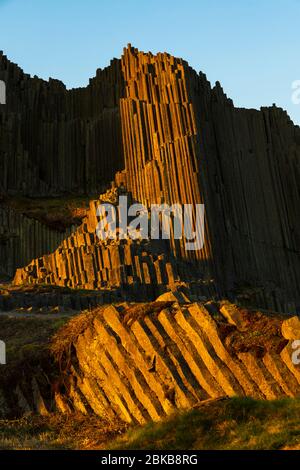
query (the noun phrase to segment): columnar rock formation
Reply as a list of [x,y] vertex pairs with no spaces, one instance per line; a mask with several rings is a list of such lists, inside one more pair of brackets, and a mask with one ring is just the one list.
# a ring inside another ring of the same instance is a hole
[[253,286],[261,285],[266,287],[266,304],[273,298],[277,309],[284,308],[288,311],[292,307],[286,302],[283,308],[282,300],[293,300],[299,308],[300,244],[300,194],[299,190],[300,182],[299,166],[300,158],[300,128],[292,123],[286,112],[275,107],[258,110],[236,109],[217,83],[213,91],[204,77],[189,69],[189,83],[197,124],[198,134],[200,178],[204,191],[214,263],[219,282],[225,282],[226,290],[235,283],[248,283]]
[[47,226],[36,220],[25,216],[20,213],[15,211],[8,207],[0,207],[0,276],[11,277],[15,275],[16,266],[21,266],[28,263],[34,257],[53,250],[72,232],[73,228],[68,229],[63,232],[51,229]]
[[[131,287],[138,295],[144,292],[144,296],[152,297],[157,293],[156,286],[174,286],[175,281],[179,279],[176,273],[176,264],[170,262],[170,253],[166,243],[151,243],[143,241],[124,240],[120,242],[109,240],[105,243],[97,238],[96,231],[97,219],[96,215],[97,207],[101,202],[96,200],[90,202],[90,209],[82,225],[61,244],[53,253],[34,260],[25,268],[17,269],[14,281],[16,285],[40,283],[52,284],[76,288],[91,289],[102,289],[124,287]],[[140,290],[144,285],[145,291]]]
[[[129,46],[120,60],[114,60],[108,68],[98,72],[87,88],[67,91],[61,83],[52,80],[48,83],[28,76],[2,56],[0,63],[0,79],[6,79],[9,92],[7,108],[1,107],[0,142],[3,170],[2,191],[11,192],[58,194],[62,191],[86,192],[93,189],[100,189],[114,177],[116,184],[124,186],[134,199],[147,205],[154,203],[205,204],[205,244],[202,250],[186,253],[183,242],[171,239],[169,255],[197,272],[196,277],[207,281],[214,278],[217,291],[225,295],[236,287],[262,288],[261,304],[288,311],[300,307],[300,290],[299,227],[300,207],[299,184],[300,128],[293,125],[285,112],[275,107],[250,110],[235,108],[217,83],[213,90],[203,74],[198,74],[183,61],[166,54],[145,54]],[[32,264],[46,270],[48,282],[102,288],[102,269],[108,269],[107,279],[114,278],[116,268],[121,278],[120,244],[114,265],[94,264],[92,270],[82,266],[76,270],[74,261],[52,261],[59,252]],[[90,254],[96,247],[92,236],[87,243],[84,234],[94,234],[83,225],[77,233],[63,244],[64,253],[73,252],[79,237],[88,244],[79,249],[88,253],[90,265],[98,257]],[[63,274],[57,271],[59,264],[70,267]],[[18,272],[18,280],[30,279],[26,274]],[[94,272],[91,278],[86,278],[86,271]]]
[[[69,358],[67,350],[59,356],[63,372],[55,396],[56,405],[64,412],[75,409],[87,414],[90,410],[101,416],[111,418],[117,416],[127,422],[137,422],[142,424],[150,420],[157,420],[172,413],[177,409],[188,409],[207,399],[245,395],[261,399],[271,399],[297,396],[300,392],[300,373],[293,363],[291,342],[282,337],[280,329],[282,323],[280,319],[264,317],[261,313],[242,311],[229,304],[220,308],[226,312],[233,310],[241,323],[231,329],[220,313],[214,318],[204,305],[198,303],[182,305],[159,302],[148,306],[123,309],[112,306],[102,309],[74,343],[73,356]],[[69,393],[60,392],[60,386]],[[258,336],[253,339],[254,328]]]
[[0,171],[1,175],[0,192],[33,196],[46,196],[59,195],[65,192],[82,193],[95,193],[114,177],[115,172],[123,166],[123,155],[121,143],[121,131],[119,115],[119,100],[123,93],[123,86],[119,61],[113,60],[110,66],[103,70],[98,70],[95,78],[91,79],[87,87],[68,91],[62,82],[51,79],[47,82],[36,77],[32,78],[11,62],[1,52],[0,57],[0,78],[6,82],[7,94],[7,105],[0,105]]
[[[145,304],[123,304],[98,308],[75,317],[58,332],[51,342],[52,357],[43,357],[41,370],[32,369],[27,362],[28,372],[21,377],[10,378],[10,387],[2,388],[4,380],[0,378],[1,414],[9,414],[34,411],[44,414],[56,410],[67,413],[75,410],[85,414],[92,413],[109,420],[119,419],[131,423],[143,423],[170,415],[177,409],[188,409],[208,399],[237,396],[249,396],[261,399],[270,399],[299,396],[300,390],[300,369],[293,364],[293,352],[292,343],[299,333],[300,323],[297,317],[285,320],[280,316],[264,314],[239,308],[229,303],[193,303],[172,301],[170,296],[165,296],[158,301]],[[51,378],[51,389],[48,380],[49,374]]]
[[54,252],[35,259],[27,267],[17,269],[14,279],[14,285],[19,286],[26,284],[49,284],[72,288],[114,290],[126,297],[137,300],[153,299],[167,288],[174,289],[186,287],[186,282],[182,282],[182,278],[188,282],[190,295],[212,295],[216,292],[210,286],[198,279],[198,270],[178,261],[174,258],[170,244],[168,240],[133,240],[129,238],[122,240],[109,240],[103,241],[99,239],[96,230],[98,223],[97,209],[102,202],[108,199],[111,193],[116,193],[117,199],[115,205],[118,201],[118,190],[115,188],[101,196],[100,200],[93,200],[81,226],[62,242]]
[[[208,270],[216,280],[220,289],[227,292],[236,284],[266,287],[266,303],[272,303],[272,296],[277,309],[283,308],[282,299],[294,301],[299,305],[300,295],[300,224],[299,168],[300,154],[300,128],[294,126],[285,112],[275,107],[256,110],[237,109],[222,91],[219,82],[212,90],[204,74],[198,74],[184,62],[165,54],[145,54],[129,47],[122,58],[122,70],[125,82],[125,98],[120,101],[125,163],[125,172],[120,176],[137,199],[148,203],[206,203],[206,241],[204,249],[193,254],[198,261],[199,274],[203,276]],[[286,302],[285,309],[292,308]],[[180,255],[185,255],[182,249]]]
[[[152,204],[192,204],[194,205],[203,203],[203,195],[199,183],[199,171],[195,144],[197,131],[193,107],[188,92],[185,73],[186,63],[166,54],[154,55],[141,53],[130,47],[124,52],[121,62],[125,85],[125,97],[120,101],[125,167],[125,171],[117,175],[117,181],[122,181],[135,198],[148,206]],[[173,251],[178,257],[196,259],[202,276],[209,273],[211,250],[209,236],[206,232],[206,242],[203,249],[187,253],[184,248],[184,241],[173,241]]]

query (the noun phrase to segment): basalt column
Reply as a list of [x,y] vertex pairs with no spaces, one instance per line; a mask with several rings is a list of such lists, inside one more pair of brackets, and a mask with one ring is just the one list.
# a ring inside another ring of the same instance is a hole
[[62,82],[50,78],[48,82],[35,77],[30,77],[0,53],[0,79],[5,81],[7,93],[6,105],[0,105],[0,194],[18,195],[39,197],[60,195],[66,193],[99,193],[114,177],[115,172],[123,168],[123,157],[119,108],[119,101],[123,93],[123,83],[119,59],[112,60],[109,67],[99,70],[86,88],[67,90]]
[[[118,186],[124,185],[135,200],[145,204],[205,204],[205,243],[203,249],[187,252],[185,240],[171,240],[170,249],[163,250],[169,259],[180,267],[180,281],[187,284],[188,275],[193,273],[193,280],[209,283],[213,279],[220,295],[234,295],[245,290],[256,298],[258,305],[277,310],[292,311],[300,307],[300,170],[300,128],[294,125],[284,111],[274,106],[257,110],[235,108],[218,83],[212,88],[203,73],[198,74],[183,61],[166,54],[145,54],[129,46],[120,60],[113,60],[110,66],[99,72],[86,88],[67,91],[62,83],[51,80],[47,82],[26,76],[20,69],[2,56],[0,60],[0,78],[5,80],[9,89],[7,104],[0,109],[0,154],[1,192],[13,194],[55,194],[63,192],[99,192],[114,178]],[[58,275],[51,260],[47,269],[47,282],[73,286],[80,285],[101,288],[107,279],[99,279],[99,268],[96,264],[91,268],[79,266],[78,273],[92,272],[91,278],[79,281],[74,266]],[[98,243],[91,227],[82,231],[92,236],[80,238],[84,250],[92,251]],[[29,271],[35,282],[42,282],[38,272]],[[19,276],[19,282],[28,277],[27,271]],[[67,243],[63,245],[62,251],[74,248]],[[131,269],[126,267],[128,276],[132,277]],[[113,266],[104,266],[109,272]],[[105,271],[109,280],[112,274]]]
[[[197,132],[192,102],[188,95],[185,76],[186,63],[167,54],[145,54],[129,46],[124,52],[121,60],[125,86],[125,98],[120,100],[125,170],[118,178],[122,178],[127,188],[137,200],[148,206],[152,204],[190,204],[194,205],[203,203],[203,191],[199,184],[199,171],[197,151]],[[199,268],[199,276],[210,276],[211,272],[212,255],[208,228],[206,224],[205,243],[203,249],[195,251],[186,251],[184,240],[178,241],[173,241],[173,253],[177,257],[196,262]]]
[[300,305],[300,176],[300,128],[294,124],[283,110],[274,106],[260,110],[235,108],[232,102],[224,93],[219,83],[212,89],[203,74],[198,75],[190,68],[186,68],[186,72],[189,94],[193,103],[197,130],[197,151],[199,176],[205,195],[205,203],[209,221],[211,238],[215,256],[218,261],[218,283],[223,284],[227,292],[235,286],[261,288],[263,293],[260,303],[272,308],[289,311]]
[[300,128],[294,125],[284,111],[275,107],[256,110],[235,108],[231,100],[226,97],[219,83],[212,89],[203,73],[198,74],[183,61],[165,54],[145,54],[129,46],[121,59],[125,88],[125,97],[120,100],[125,169],[116,179],[122,180],[137,200],[147,204],[156,203],[205,204],[206,229],[204,250],[186,253],[183,244],[173,244],[174,255],[183,258],[196,259],[199,267],[199,277],[210,275],[215,279],[220,291],[227,293],[235,288],[260,289],[259,302],[272,308],[290,310],[300,305],[300,256],[299,252],[300,230],[299,168],[300,154]]

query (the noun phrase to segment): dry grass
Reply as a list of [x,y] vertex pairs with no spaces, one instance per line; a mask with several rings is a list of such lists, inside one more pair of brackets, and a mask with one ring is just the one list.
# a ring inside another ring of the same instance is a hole
[[72,347],[76,341],[79,335],[81,335],[87,328],[91,326],[96,316],[99,315],[103,307],[99,307],[91,310],[86,310],[77,315],[72,318],[66,323],[55,333],[51,339],[50,347],[50,351],[56,362],[58,362],[62,367],[62,363],[67,359],[70,358],[71,352]]
[[69,415],[64,415],[53,413],[46,417],[33,415],[24,417],[17,420],[0,420],[0,450],[15,450],[19,449],[36,450],[83,449],[87,450],[92,449],[101,449],[107,447],[107,444],[126,431],[127,425],[119,422],[109,422],[96,416],[87,416],[77,413]]
[[252,309],[248,309],[237,307],[243,320],[243,327],[242,331],[223,321],[217,321],[220,336],[227,348],[233,355],[242,352],[251,352],[258,357],[263,357],[267,352],[272,353],[279,354],[286,345],[288,341],[282,337],[281,330],[282,321],[284,317],[279,314],[273,314]]

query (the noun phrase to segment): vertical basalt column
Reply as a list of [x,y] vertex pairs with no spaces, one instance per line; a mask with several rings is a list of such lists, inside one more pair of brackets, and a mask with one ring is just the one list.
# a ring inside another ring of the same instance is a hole
[[183,61],[165,54],[152,55],[140,52],[130,46],[124,51],[121,63],[125,86],[125,96],[120,102],[125,169],[122,177],[135,198],[148,206],[153,203],[205,204],[206,226],[204,249],[193,252],[186,252],[183,243],[172,242],[173,253],[178,257],[197,261],[200,277],[205,273],[215,278],[220,291],[226,294],[233,289],[256,288],[263,290],[264,304],[271,308],[286,310],[288,305],[300,306],[300,227],[299,172],[300,150],[300,128],[294,125],[284,111],[275,107],[256,110],[235,108],[232,101],[224,93],[219,83],[212,89],[203,73],[198,74]]
[[107,68],[98,70],[96,75],[86,88],[67,90],[62,82],[50,78],[48,82],[25,74],[17,65],[12,63],[1,52],[0,57],[0,80],[5,80],[7,92],[6,105],[0,105],[0,193],[27,196],[54,196],[66,193],[93,194],[101,192],[113,179],[116,172],[124,168],[119,107],[119,101],[124,92],[120,60],[114,59]]
[[235,108],[232,101],[224,93],[219,83],[212,89],[204,74],[198,74],[189,67],[186,74],[190,99],[193,103],[196,119],[198,164],[201,169],[199,176],[203,190],[217,274],[217,282],[227,292],[236,287],[240,288],[261,289],[263,294],[258,303],[277,310],[292,311],[300,307],[300,180],[299,174],[300,152],[300,128],[292,123],[286,112],[275,106],[259,110]]
[[[148,206],[152,204],[192,204],[194,208],[198,204],[203,203],[203,192],[199,182],[199,172],[197,150],[197,133],[193,105],[188,95],[185,73],[187,64],[183,61],[164,53],[155,56],[150,53],[145,54],[129,46],[124,52],[121,61],[125,87],[125,96],[120,102],[123,143],[125,166],[125,178],[127,189],[132,192],[135,199]],[[192,261],[196,261],[201,275],[211,276],[211,248],[208,227],[206,223],[205,244],[201,250],[191,251],[185,250],[185,240],[171,240],[172,249],[175,256]]]

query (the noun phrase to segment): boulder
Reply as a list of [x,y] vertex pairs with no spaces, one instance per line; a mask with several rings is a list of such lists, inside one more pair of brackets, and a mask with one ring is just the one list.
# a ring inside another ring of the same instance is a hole
[[291,340],[295,340],[299,339],[300,341],[300,318],[297,316],[293,316],[283,321],[281,329],[282,335],[285,339]]
[[235,305],[230,303],[230,302],[225,301],[227,302],[223,302],[220,309],[220,313],[225,317],[229,324],[236,325],[237,329],[242,331],[246,329],[246,325],[244,320],[242,311]]
[[187,296],[183,293],[179,291],[169,291],[159,296],[156,300],[157,301],[164,301],[162,302],[168,301],[172,301],[177,302],[180,304],[190,303],[190,301]]

